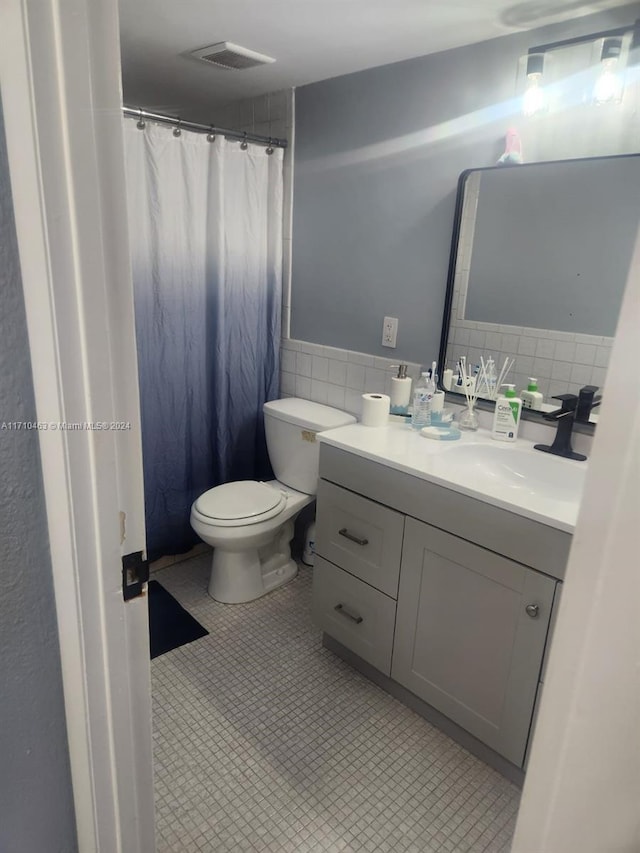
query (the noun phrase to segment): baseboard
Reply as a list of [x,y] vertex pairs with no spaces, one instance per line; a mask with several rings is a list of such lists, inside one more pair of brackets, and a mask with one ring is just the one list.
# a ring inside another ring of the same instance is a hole
[[212,551],[211,547],[204,543],[199,543],[193,547],[190,551],[176,555],[168,555],[161,557],[150,563],[149,567],[150,573],[154,573],[178,563],[182,562],[196,556]]

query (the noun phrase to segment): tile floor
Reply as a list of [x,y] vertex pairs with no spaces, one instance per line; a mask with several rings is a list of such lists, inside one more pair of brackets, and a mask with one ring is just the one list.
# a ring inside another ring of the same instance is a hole
[[303,566],[295,581],[254,603],[231,606],[216,604],[206,593],[210,556],[202,555],[162,570],[154,575],[211,633],[206,637],[152,660],[158,853],[272,851],[279,853],[317,851],[419,853],[508,852],[519,801],[519,789],[325,649],[310,617],[311,570]]

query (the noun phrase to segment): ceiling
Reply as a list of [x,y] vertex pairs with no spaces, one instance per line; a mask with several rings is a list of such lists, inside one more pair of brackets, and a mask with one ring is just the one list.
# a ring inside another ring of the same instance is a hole
[[[125,103],[180,115],[187,120],[209,121],[213,109],[237,100],[432,53],[625,5],[621,0],[527,0],[513,3],[506,0],[120,0],[121,42]],[[224,71],[187,55],[191,51],[222,41],[230,41],[276,58],[276,63],[243,71]]]

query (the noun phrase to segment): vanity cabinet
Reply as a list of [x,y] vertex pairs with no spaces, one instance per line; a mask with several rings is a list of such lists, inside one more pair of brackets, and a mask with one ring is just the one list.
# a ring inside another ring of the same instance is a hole
[[313,619],[329,637],[388,678],[383,684],[393,692],[397,684],[426,704],[424,714],[432,708],[515,766],[522,769],[540,681],[554,599],[570,545],[571,535],[340,449],[322,444],[317,505],[316,558],[313,583]]
[[534,706],[556,582],[540,573],[410,517],[406,522],[391,675],[394,679],[516,765],[522,766]]

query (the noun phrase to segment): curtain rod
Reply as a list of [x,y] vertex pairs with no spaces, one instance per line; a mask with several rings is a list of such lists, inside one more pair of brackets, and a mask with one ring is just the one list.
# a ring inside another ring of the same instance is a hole
[[127,117],[158,122],[182,128],[200,133],[211,133],[243,141],[256,143],[274,147],[287,148],[288,142],[284,139],[222,128],[212,125],[206,125],[182,120],[178,118],[127,106],[123,106],[123,114]]

